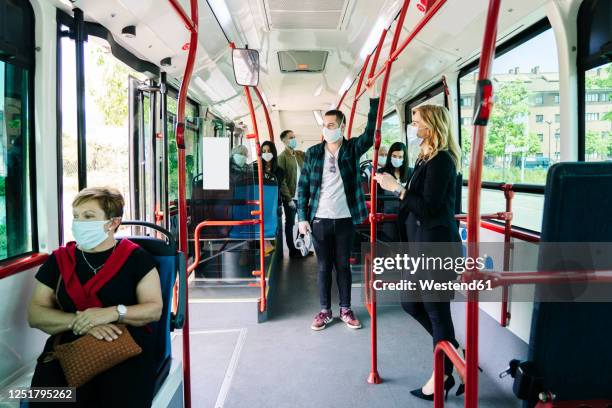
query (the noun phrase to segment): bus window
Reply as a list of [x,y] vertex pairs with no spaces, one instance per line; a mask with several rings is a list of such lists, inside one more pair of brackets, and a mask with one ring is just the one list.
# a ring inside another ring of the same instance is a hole
[[[201,135],[202,121],[199,117],[199,107],[192,101],[188,99],[185,109],[185,147],[187,167],[187,174],[186,197],[190,199],[192,181],[199,173],[198,161],[201,156],[199,138]],[[178,152],[176,146],[176,138],[177,102],[177,91],[171,90],[168,96],[168,104],[167,108],[168,116],[167,128],[168,136],[168,198],[169,202],[174,204],[178,198]]]
[[612,31],[610,27],[612,16],[612,7],[608,1],[588,0],[581,5],[578,20],[578,26],[585,28],[579,31],[579,51],[578,64],[580,68],[580,77],[579,86],[583,96],[584,104],[579,107],[580,117],[580,132],[579,159],[587,161],[612,161],[612,66],[610,62],[610,44],[612,44]]
[[[489,125],[484,155],[482,181],[544,185],[549,166],[560,160],[560,144],[559,69],[554,33],[546,21],[538,24],[508,44],[503,45],[494,61],[492,78],[495,89],[495,104]],[[460,96],[459,100],[461,139],[463,158],[463,179],[468,179],[471,142],[473,129],[471,123],[478,71],[469,68],[462,72],[459,81]],[[512,224],[535,231],[540,231],[543,200],[542,195],[517,193],[513,201],[514,217]],[[482,212],[496,212],[505,209],[504,193],[483,189]],[[467,191],[464,187],[462,206],[467,209]]]
[[31,142],[33,137],[32,114],[32,100],[34,60],[34,14],[28,2],[7,2],[0,0],[0,12],[6,13],[5,24],[0,21],[0,74],[0,261],[36,250],[35,221],[33,214],[33,193],[30,180],[34,170],[31,152]]
[[[410,101],[406,105],[406,109],[405,113],[406,117],[406,124],[410,124],[412,121],[412,110],[416,107],[423,105],[440,105],[448,107],[447,101],[445,96],[443,83],[439,83],[426,90]],[[411,143],[408,147],[409,165],[412,167],[415,163],[421,148],[417,143]]]
[[5,62],[0,61],[0,260],[25,253],[32,250],[31,220],[29,178],[29,142],[30,136],[29,129],[30,113],[28,107],[30,71]]
[[[133,70],[113,56],[107,42],[91,35],[84,48],[85,60],[86,137],[87,171],[87,186],[107,186],[112,179],[112,186],[120,190],[126,201],[124,219],[130,219],[129,161],[129,132],[128,77],[133,76],[140,79],[146,79],[144,75]],[[62,94],[62,131],[63,197],[62,209],[63,213],[63,238],[65,243],[73,239],[71,231],[72,213],[71,201],[78,191],[76,95],[76,88],[73,80],[76,66],[74,41],[63,36],[61,40]],[[150,116],[145,113],[145,121]]]
[[585,132],[584,143],[585,161],[592,161],[612,160],[612,64],[608,63],[591,69],[585,72]]

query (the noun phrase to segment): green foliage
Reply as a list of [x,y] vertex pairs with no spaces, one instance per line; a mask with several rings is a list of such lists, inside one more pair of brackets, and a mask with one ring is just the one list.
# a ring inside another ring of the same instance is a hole
[[[522,148],[526,149],[525,155],[534,154],[539,151],[539,140],[535,134],[526,134],[526,129],[525,125],[529,114],[528,91],[525,84],[518,80],[502,84],[497,91],[497,101],[494,106],[490,121],[486,144],[485,145],[485,155],[495,157],[503,157],[507,147]],[[518,152],[512,155],[519,155],[522,153]]]
[[609,155],[612,150],[612,139],[609,135],[589,130],[586,132],[585,143],[585,153],[589,156],[593,158],[600,159],[605,159]]
[[101,82],[105,85],[101,87],[91,87],[89,91],[97,106],[104,114],[104,121],[105,125],[116,127],[121,127],[125,124],[125,120],[128,116],[128,78],[132,71],[124,64],[106,54],[102,48],[98,47],[90,47],[90,58],[93,58],[101,73]]
[[602,78],[596,77],[585,77],[585,87],[587,90],[594,89],[608,89],[612,88],[612,64],[610,64],[604,69],[607,73],[607,77]]
[[7,244],[6,229],[6,225],[2,224],[0,224],[0,259],[4,259],[7,258],[8,253]]
[[6,194],[5,191],[5,177],[0,177],[0,196],[4,196]]

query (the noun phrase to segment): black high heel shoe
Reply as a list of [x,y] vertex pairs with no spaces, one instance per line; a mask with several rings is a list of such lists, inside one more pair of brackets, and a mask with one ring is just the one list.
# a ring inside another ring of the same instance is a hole
[[[424,394],[421,387],[420,388],[410,391],[411,394],[421,399],[429,401],[434,401],[434,394]],[[445,401],[448,397],[449,390],[453,388],[455,384],[455,380],[451,373],[444,382]]]
[[[464,394],[465,390],[465,384],[462,382],[458,387],[455,395],[458,396]],[[465,362],[465,349],[462,348],[461,350],[462,350],[464,360]],[[478,365],[478,370],[481,372],[483,372],[482,368],[479,366]]]

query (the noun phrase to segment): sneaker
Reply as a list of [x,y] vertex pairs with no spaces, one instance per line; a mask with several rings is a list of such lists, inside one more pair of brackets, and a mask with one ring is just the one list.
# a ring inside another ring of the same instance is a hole
[[329,322],[330,323],[333,319],[331,310],[327,311],[327,312],[323,311],[319,312],[315,317],[312,324],[311,325],[311,329],[316,331],[323,330]]
[[352,329],[358,329],[362,327],[362,326],[360,322],[354,315],[353,311],[349,308],[343,309],[345,308],[341,309],[341,313],[340,317],[342,321],[346,323],[347,326]]

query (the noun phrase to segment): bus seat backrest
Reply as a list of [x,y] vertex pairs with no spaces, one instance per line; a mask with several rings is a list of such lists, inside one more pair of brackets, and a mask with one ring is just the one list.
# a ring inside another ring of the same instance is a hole
[[[192,234],[198,224],[205,220],[230,220],[232,215],[231,206],[231,201],[233,197],[233,193],[231,189],[225,190],[204,190],[201,183],[194,183],[192,187],[192,196],[190,202],[190,214],[191,218],[190,227],[190,234]],[[201,233],[201,238],[224,238],[228,237],[231,227],[221,226],[223,227],[208,227],[203,229]]]
[[[264,238],[275,238],[278,224],[278,186],[275,184],[263,184],[264,206]],[[259,200],[258,184],[248,184],[246,185],[237,185],[234,190],[234,200]],[[259,238],[259,225],[252,226],[237,226],[232,228],[230,232],[230,237],[240,239],[255,239]],[[259,209],[257,205],[251,205],[242,204],[233,206],[232,220],[238,220],[255,219],[259,217],[250,214],[251,211]]]
[[160,282],[162,291],[163,305],[162,314],[159,322],[152,325],[156,342],[155,350],[156,356],[156,369],[158,372],[163,369],[168,359],[171,355],[170,325],[172,308],[173,290],[176,278],[177,264],[176,256],[177,250],[174,243],[168,243],[164,240],[151,237],[142,237],[127,237],[133,242],[137,244],[154,257],[158,264],[158,270],[160,277]]
[[[557,395],[558,400],[584,400],[604,398],[612,398],[612,350],[609,345],[612,334],[612,326],[609,322],[612,315],[612,303],[560,302],[535,302],[532,322],[529,357],[543,376],[546,387]],[[541,237],[541,242],[612,242],[612,163],[581,163],[557,163],[549,169],[546,186]],[[545,289],[537,288],[536,293]],[[539,267],[543,266],[541,257]]]

